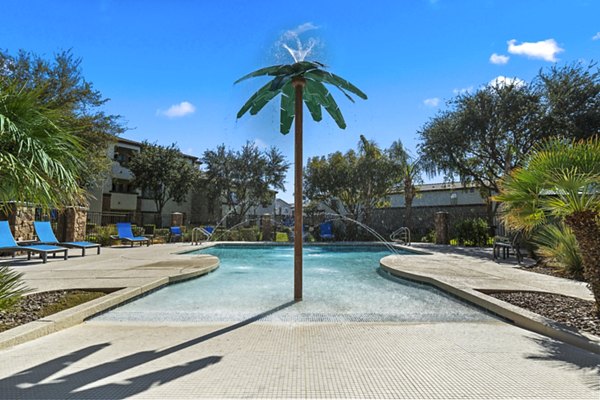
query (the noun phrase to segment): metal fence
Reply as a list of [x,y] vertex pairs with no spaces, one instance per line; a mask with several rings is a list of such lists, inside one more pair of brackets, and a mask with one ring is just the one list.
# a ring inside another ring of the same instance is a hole
[[[171,214],[163,214],[144,212],[88,212],[87,217],[87,224],[90,225],[102,226],[113,225],[119,222],[128,222],[132,224],[140,226],[147,225],[155,225],[158,227],[168,227],[171,223]],[[184,225],[189,223],[184,213]]]

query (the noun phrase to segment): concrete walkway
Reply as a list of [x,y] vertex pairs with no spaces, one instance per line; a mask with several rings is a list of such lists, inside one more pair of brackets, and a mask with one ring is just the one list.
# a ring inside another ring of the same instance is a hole
[[559,294],[592,301],[594,297],[585,283],[527,271],[516,267],[516,263],[511,261],[497,262],[492,260],[491,249],[480,249],[458,248],[450,246],[439,246],[427,244],[416,244],[415,248],[427,252],[427,254],[408,256],[389,256],[381,259],[381,265],[384,270],[396,276],[430,284],[506,318],[519,326],[550,337],[600,354],[600,338],[571,328],[529,311],[497,299],[485,294],[490,292],[507,291],[534,291]]
[[[252,397],[275,398],[469,398],[599,399],[600,395],[600,356],[498,320],[484,323],[287,323],[268,323],[252,319],[232,324],[128,324],[91,321],[0,351],[0,399],[129,398],[233,398]],[[124,287],[120,281],[144,285],[147,280],[168,278],[173,269],[167,266],[179,259],[194,263],[207,257],[174,256],[184,245],[164,245],[140,249],[103,249],[103,254],[94,261],[91,255],[70,264],[72,271],[60,261],[22,267],[30,284],[48,288],[52,279],[67,287],[113,283],[113,287]],[[399,265],[398,257],[411,261],[395,270],[411,269],[412,274],[433,269],[432,265],[471,265],[476,270],[477,261],[467,255],[445,258],[438,254],[431,256],[402,256],[385,259]],[[508,264],[492,265],[497,269],[514,271]],[[189,272],[189,267],[180,266],[180,272]],[[79,274],[79,278],[70,278],[68,272]],[[162,277],[151,276],[159,270]],[[465,290],[479,285],[466,285]]]

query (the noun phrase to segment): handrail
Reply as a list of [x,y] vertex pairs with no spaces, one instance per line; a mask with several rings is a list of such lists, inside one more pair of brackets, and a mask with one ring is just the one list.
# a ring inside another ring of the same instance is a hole
[[402,243],[406,245],[410,245],[411,243],[411,233],[409,228],[407,227],[401,227],[396,230],[390,235],[390,240],[397,242]]
[[210,240],[212,233],[207,231],[205,228],[201,227],[194,227],[192,231],[192,245],[195,245],[200,244],[200,237],[195,236],[198,234],[201,234],[205,236],[207,240]]

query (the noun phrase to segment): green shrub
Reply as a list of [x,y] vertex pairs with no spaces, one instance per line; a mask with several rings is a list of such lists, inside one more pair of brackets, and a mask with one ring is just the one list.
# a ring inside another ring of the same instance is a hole
[[145,233],[145,228],[142,226],[140,226],[132,225],[132,232],[134,236],[143,236]]
[[89,234],[94,233],[96,230],[97,229],[97,225],[94,223],[87,223],[86,226],[86,233]]
[[88,240],[92,242],[98,243],[102,246],[107,246],[111,245],[113,241],[111,235],[117,235],[116,225],[108,225],[106,226],[97,226],[94,232],[88,233]]
[[[187,242],[192,242],[193,228],[190,227],[188,230],[187,227],[184,231],[182,228],[182,241]],[[196,236],[201,236],[203,235],[196,234]]]
[[436,234],[435,230],[431,230],[431,231],[421,238],[421,242],[431,243],[435,243],[436,239]]
[[581,280],[583,277],[583,261],[577,241],[572,231],[568,226],[561,222],[557,225],[551,224],[542,226],[534,235],[533,241],[537,248],[537,253],[543,258],[546,263],[559,267],[567,275]]
[[456,235],[456,239],[459,245],[484,247],[488,245],[489,239],[489,228],[487,222],[481,218],[474,218],[472,219],[466,219],[458,222],[454,227]]
[[0,267],[0,310],[4,310],[8,308],[18,301],[20,297],[28,291],[22,280],[22,276],[23,274],[10,269],[6,266]]
[[259,237],[259,231],[258,227],[253,227],[249,228],[245,228],[239,229],[239,232],[240,240],[245,241],[257,241]]

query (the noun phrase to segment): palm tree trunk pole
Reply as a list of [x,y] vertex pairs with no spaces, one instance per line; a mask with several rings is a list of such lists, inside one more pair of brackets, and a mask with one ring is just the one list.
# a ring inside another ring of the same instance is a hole
[[305,82],[304,78],[298,77],[293,79],[292,84],[295,89],[295,149],[294,158],[295,168],[294,191],[294,289],[294,301],[302,301],[302,275],[303,261],[302,257],[303,251],[303,89]]

